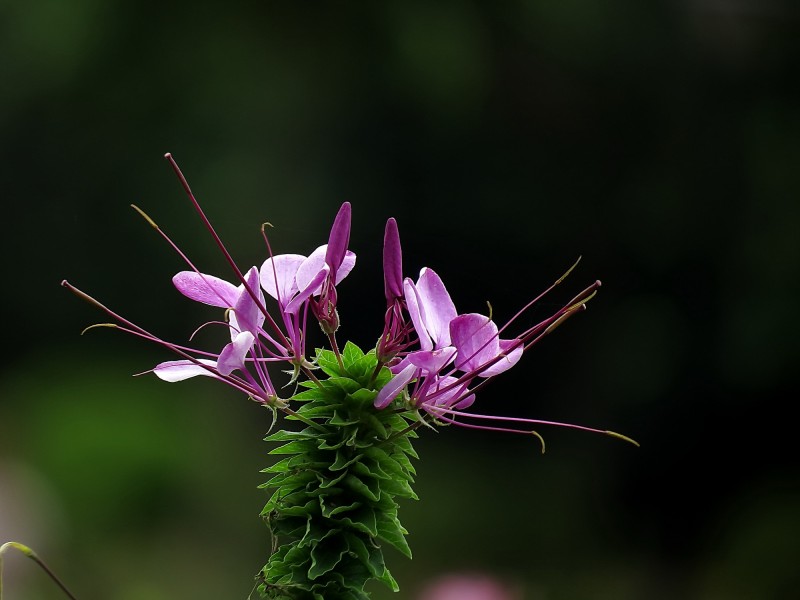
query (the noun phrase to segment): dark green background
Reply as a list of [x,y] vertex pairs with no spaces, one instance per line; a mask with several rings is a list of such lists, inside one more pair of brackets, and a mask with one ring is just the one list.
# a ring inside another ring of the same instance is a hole
[[[565,285],[536,308],[529,319],[541,318],[597,277],[605,284],[587,313],[572,320],[479,395],[476,411],[569,421],[622,431],[642,442],[641,450],[590,434],[543,429],[549,452],[541,457],[533,440],[451,429],[422,436],[418,486],[421,502],[404,507],[415,561],[392,557],[404,598],[414,598],[426,581],[446,572],[487,571],[520,588],[525,599],[739,599],[795,597],[800,546],[800,489],[794,441],[800,259],[800,12],[792,2],[723,1],[393,2],[347,4],[253,1],[163,3],[119,0],[6,0],[0,4],[0,175],[4,361],[0,365],[0,538],[33,544],[83,599],[245,598],[268,549],[268,533],[258,520],[268,413],[209,380],[172,385],[129,376],[167,358],[162,350],[104,330],[79,338],[80,329],[105,317],[58,286],[64,276],[140,324],[174,340],[184,340],[199,323],[219,316],[181,298],[168,281],[183,263],[127,205],[138,203],[209,273],[229,275],[161,155],[172,151],[240,265],[260,264],[266,255],[258,226],[270,220],[275,251],[307,253],[323,241],[339,203],[351,200],[357,269],[340,289],[342,339],[373,345],[382,325],[381,239],[386,217],[398,218],[409,277],[425,264],[440,272],[461,312],[484,310],[487,299],[501,323],[582,255],[584,260]],[[21,557],[8,557],[8,600],[58,598],[58,592]]]

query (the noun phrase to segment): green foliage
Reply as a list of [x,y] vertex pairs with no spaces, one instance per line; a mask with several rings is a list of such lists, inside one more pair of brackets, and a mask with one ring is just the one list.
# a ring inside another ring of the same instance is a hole
[[274,491],[261,513],[273,535],[273,553],[261,573],[260,592],[263,598],[286,600],[335,600],[366,599],[365,584],[372,579],[380,580],[395,592],[399,587],[384,563],[382,544],[389,544],[410,558],[411,553],[405,538],[407,532],[398,521],[398,498],[417,498],[411,487],[415,473],[409,457],[417,458],[409,439],[417,436],[410,427],[414,418],[388,409],[379,411],[372,406],[377,392],[391,376],[385,368],[373,377],[378,365],[374,350],[366,354],[349,342],[341,354],[341,367],[333,352],[317,350],[317,364],[328,379],[303,383],[304,390],[292,397],[293,403],[301,404],[294,419],[307,424],[301,431],[280,431],[267,437],[265,441],[282,443],[269,454],[286,456],[264,471],[273,475],[263,486]]

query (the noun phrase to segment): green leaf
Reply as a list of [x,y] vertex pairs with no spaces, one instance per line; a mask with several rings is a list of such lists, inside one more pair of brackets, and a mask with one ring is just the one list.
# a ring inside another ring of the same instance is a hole
[[310,428],[307,428],[301,431],[295,431],[281,430],[274,433],[265,438],[264,441],[271,442],[275,442],[290,441],[302,439],[313,439],[318,437],[319,433]]
[[344,516],[340,519],[340,523],[367,534],[373,537],[378,537],[377,520],[374,510],[367,506],[362,507]]
[[273,455],[288,454],[301,454],[315,450],[318,444],[315,440],[302,439],[290,442],[269,451],[269,454]]
[[352,474],[348,474],[348,476],[343,479],[342,484],[353,491],[369,500],[377,502],[380,496],[380,487],[377,481],[373,479],[366,482]]
[[358,509],[362,504],[361,502],[357,501],[350,504],[344,505],[333,505],[323,504],[322,509],[322,515],[327,518],[330,518],[340,514]]
[[261,470],[260,473],[275,473],[284,472],[289,469],[288,462],[293,459],[291,457],[287,457],[280,460],[274,464],[268,467]]
[[349,377],[330,377],[329,379],[322,382],[325,387],[331,386],[347,393],[352,393],[362,389],[361,384]]
[[330,471],[338,471],[344,469],[360,460],[364,454],[359,453],[355,455],[341,450],[336,451],[336,459],[333,464],[329,468]]
[[364,357],[364,352],[356,345],[350,341],[347,341],[342,352],[342,360],[345,368],[349,370],[350,365]]
[[330,571],[341,561],[342,557],[348,549],[343,537],[339,534],[339,530],[333,529],[328,532],[318,544],[314,545],[310,553],[311,559],[311,564],[308,570],[308,579],[314,580]]
[[330,351],[322,349],[317,349],[317,364],[324,373],[330,377],[334,377],[341,376],[341,374],[338,362],[334,353]]
[[404,535],[406,531],[395,517],[394,519],[378,519],[377,526],[378,533],[376,537],[392,545],[411,560],[412,553]]
[[333,415],[327,423],[331,426],[340,427],[344,427],[350,425],[358,424],[360,420],[357,416],[339,413],[341,412],[337,410],[333,411]]
[[359,388],[349,393],[352,398],[362,406],[372,406],[376,397],[378,392],[374,390],[367,389],[359,386]]

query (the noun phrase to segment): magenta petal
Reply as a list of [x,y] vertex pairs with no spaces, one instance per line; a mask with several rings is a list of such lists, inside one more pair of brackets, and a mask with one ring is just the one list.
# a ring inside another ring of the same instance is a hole
[[390,380],[379,392],[374,402],[374,406],[379,409],[387,407],[398,395],[407,384],[412,380],[417,369],[414,365],[409,365]]
[[397,224],[394,218],[389,218],[386,224],[384,237],[383,258],[384,279],[385,291],[385,296],[389,302],[396,298],[403,298],[402,254],[398,229]]
[[282,254],[267,259],[260,268],[260,279],[261,285],[265,292],[278,301],[283,308],[297,292],[298,288],[295,278],[300,265],[306,260],[305,256],[294,254]]
[[523,354],[524,346],[518,339],[506,340],[499,340],[500,347],[500,351],[503,356],[496,363],[480,372],[479,375],[482,377],[491,377],[499,374],[513,367],[521,358]]
[[230,375],[231,372],[238,369],[242,371],[245,367],[245,359],[248,353],[253,346],[255,337],[248,331],[243,331],[235,336],[232,342],[225,346],[219,356],[217,363],[219,373],[224,376]]
[[421,311],[427,330],[437,347],[450,346],[450,322],[458,316],[455,306],[441,279],[432,269],[423,268],[416,286],[421,300]]
[[497,326],[486,316],[474,313],[461,315],[452,321],[450,325],[451,337],[454,345],[458,350],[458,356],[456,360],[456,368],[465,371],[472,371],[489,360],[497,356],[500,352]]
[[330,234],[326,252],[325,260],[333,272],[337,272],[345,258],[345,254],[349,243],[351,224],[351,206],[349,202],[344,202],[340,208],[334,221]]
[[456,348],[449,346],[445,348],[429,351],[419,351],[410,353],[405,360],[427,373],[437,373],[453,360],[456,354]]
[[217,307],[228,308],[234,305],[238,296],[237,287],[230,283],[213,276],[190,271],[182,271],[175,275],[172,280],[176,288],[184,295],[193,300]]
[[206,376],[217,377],[216,368],[216,361],[205,359],[201,359],[197,361],[209,367],[209,368],[200,365],[193,361],[187,360],[169,361],[161,363],[153,369],[153,373],[162,380],[169,382],[175,382],[182,381],[197,376]]

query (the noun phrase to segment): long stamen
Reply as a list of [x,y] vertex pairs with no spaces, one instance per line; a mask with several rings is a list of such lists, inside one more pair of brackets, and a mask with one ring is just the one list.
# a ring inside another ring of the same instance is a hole
[[275,395],[263,399],[264,390],[254,387],[241,379],[232,375],[222,375],[214,368],[201,362],[193,353],[214,357],[218,355],[174,344],[160,338],[121,316],[91,296],[72,285],[66,279],[60,284],[82,299],[94,305],[124,325],[124,327],[110,323],[106,324],[98,324],[86,328],[84,332],[92,328],[105,326],[115,328],[121,331],[161,345],[179,356],[208,371],[221,380],[251,396],[261,398],[268,402],[279,401]]
[[527,430],[501,427],[497,427],[467,423],[446,417],[441,415],[436,417],[437,419],[450,424],[470,429],[503,433],[507,433],[528,435],[532,435],[537,438],[541,445],[541,453],[544,454],[546,449],[545,439],[535,430]]
[[436,407],[436,410],[441,410],[446,413],[455,416],[467,418],[514,423],[520,423],[542,425],[561,427],[578,430],[610,436],[632,444],[638,447],[641,445],[631,438],[613,431],[594,428],[575,424],[537,419],[530,419],[526,418],[479,414],[460,411],[454,409],[443,407]]
[[565,280],[577,266],[582,257],[580,255],[577,260],[569,268],[564,274],[546,289],[520,309],[504,326],[499,329],[501,334],[506,328],[551,291]]
[[268,312],[265,306],[258,298],[254,291],[250,289],[244,276],[238,267],[197,200],[196,199],[185,177],[174,159],[170,153],[166,153],[165,156],[179,180],[184,190],[204,225],[209,232],[228,263],[255,303],[264,315],[269,324],[287,344],[289,343],[280,328]]

